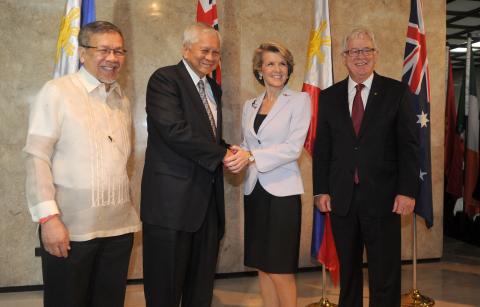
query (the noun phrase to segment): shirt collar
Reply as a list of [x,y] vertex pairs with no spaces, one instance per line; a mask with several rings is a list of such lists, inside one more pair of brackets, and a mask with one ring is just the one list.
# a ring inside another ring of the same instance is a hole
[[[78,72],[80,77],[80,80],[82,84],[86,89],[88,93],[90,93],[96,89],[101,87],[104,91],[106,86],[85,69],[83,65],[82,65]],[[120,87],[117,82],[115,82],[110,85],[110,92],[115,91],[118,95],[122,96],[121,90]]]
[[196,87],[200,79],[201,81],[202,79],[207,87],[208,83],[205,76],[202,78],[199,77],[193,70],[185,59],[182,59],[183,62],[191,78],[195,85]]
[[[372,73],[366,80],[361,83],[369,90],[371,89],[371,87],[373,80],[374,74]],[[355,86],[358,84],[349,76],[348,81],[348,91],[350,92],[356,90]]]

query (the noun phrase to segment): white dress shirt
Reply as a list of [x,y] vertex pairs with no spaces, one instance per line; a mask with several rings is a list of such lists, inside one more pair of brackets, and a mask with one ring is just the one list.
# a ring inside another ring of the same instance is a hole
[[194,72],[185,59],[182,60],[189,74],[197,89],[198,91],[198,87],[197,85],[200,80],[204,80],[203,81],[205,85],[205,89],[207,100],[215,122],[216,127],[217,125],[217,106],[212,90],[208,81],[206,77],[201,78]]
[[[365,87],[362,89],[361,94],[364,110],[366,109],[367,99],[368,101],[368,96],[370,92],[374,74],[373,73],[363,82],[362,83]],[[349,75],[348,82],[348,97],[349,111],[351,116],[352,110],[353,102],[356,92],[356,87],[357,83],[351,79]]]

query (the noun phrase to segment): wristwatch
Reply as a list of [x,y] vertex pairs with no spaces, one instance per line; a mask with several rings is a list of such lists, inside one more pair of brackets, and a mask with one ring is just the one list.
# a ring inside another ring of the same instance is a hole
[[248,154],[249,152],[249,159],[248,157],[249,162],[254,162],[255,160],[255,159],[251,152],[249,150]]

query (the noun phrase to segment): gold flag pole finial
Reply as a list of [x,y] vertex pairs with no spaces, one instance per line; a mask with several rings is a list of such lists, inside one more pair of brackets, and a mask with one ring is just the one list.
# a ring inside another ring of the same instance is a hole
[[401,306],[404,307],[430,307],[435,305],[435,304],[434,300],[426,296],[422,295],[418,289],[413,289],[408,293],[403,295],[402,297],[402,301]]
[[305,307],[336,307],[339,305],[330,302],[325,296],[326,282],[326,272],[325,265],[322,265],[322,296],[319,301],[319,302],[309,304]]
[[413,255],[412,259],[413,269],[413,289],[408,293],[402,295],[401,302],[401,307],[429,307],[434,306],[435,303],[434,300],[426,296],[422,295],[418,289],[417,290],[416,280],[417,266],[416,268],[417,260],[417,246],[416,223],[416,214],[413,214],[412,223],[412,234],[413,238],[412,243],[412,251]]

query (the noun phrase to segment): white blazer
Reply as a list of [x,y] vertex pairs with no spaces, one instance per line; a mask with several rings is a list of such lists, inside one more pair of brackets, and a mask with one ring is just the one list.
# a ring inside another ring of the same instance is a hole
[[300,194],[304,192],[303,184],[297,160],[301,154],[310,122],[311,110],[310,96],[306,93],[294,91],[285,87],[282,91],[271,109],[256,133],[254,129],[254,120],[264,99],[265,92],[256,98],[248,100],[244,104],[242,120],[243,141],[240,147],[250,150],[255,159],[255,163],[251,163],[247,168],[244,186],[244,195],[250,195],[258,179],[263,188],[272,195],[279,196],[284,196]]

